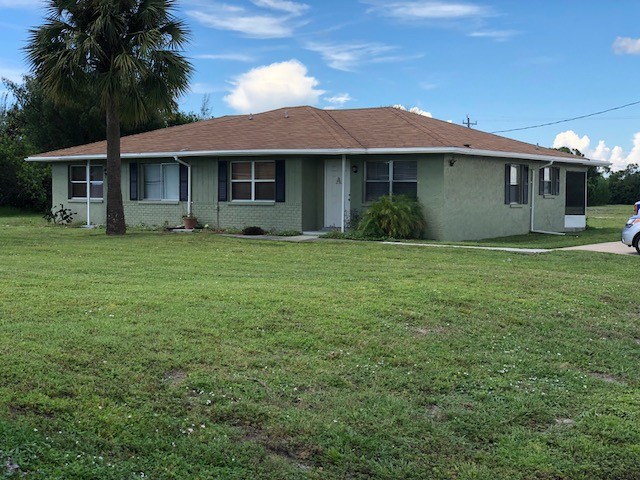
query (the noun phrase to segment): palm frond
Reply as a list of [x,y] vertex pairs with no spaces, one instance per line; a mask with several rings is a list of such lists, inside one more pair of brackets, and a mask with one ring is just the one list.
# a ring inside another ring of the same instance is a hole
[[134,124],[144,121],[155,111],[175,108],[175,98],[186,92],[192,67],[180,50],[188,41],[189,33],[184,23],[173,17],[175,0],[47,0],[48,15],[43,26],[30,31],[26,54],[33,71],[52,98],[59,102],[71,102],[84,83],[91,82],[99,89],[104,107],[111,97],[118,100],[122,120]]

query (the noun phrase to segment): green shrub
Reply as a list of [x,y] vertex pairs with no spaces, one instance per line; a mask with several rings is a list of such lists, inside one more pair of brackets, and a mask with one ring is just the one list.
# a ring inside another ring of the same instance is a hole
[[420,238],[426,225],[419,202],[411,197],[403,195],[390,196],[384,195],[374,202],[364,215],[358,229],[365,237],[386,237],[406,239],[411,238]]
[[266,233],[267,232],[260,227],[256,226],[248,226],[242,229],[242,234],[245,235],[265,235]]

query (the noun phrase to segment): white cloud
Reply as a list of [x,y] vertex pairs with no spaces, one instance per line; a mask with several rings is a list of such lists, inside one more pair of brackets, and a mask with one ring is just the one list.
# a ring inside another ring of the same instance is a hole
[[197,82],[190,85],[189,92],[196,94],[206,94],[224,91],[227,90],[218,86],[212,85],[205,83]]
[[554,139],[553,148],[567,147],[571,149],[577,149],[582,153],[586,155],[587,150],[590,144],[590,140],[588,136],[584,135],[585,136],[581,137],[572,130],[570,130],[563,132],[559,133]]
[[235,78],[232,82],[233,87],[230,93],[223,100],[233,109],[240,113],[254,113],[287,106],[311,104],[317,104],[321,95],[325,92],[316,88],[319,84],[318,80],[308,74],[306,66],[297,60],[293,59],[288,61],[257,67],[246,72]]
[[383,58],[388,60],[389,56],[383,55],[396,49],[395,47],[377,43],[330,44],[312,43],[306,45],[307,49],[320,54],[329,67],[339,70],[346,71],[354,71],[360,64],[374,62]]
[[576,148],[582,152],[586,157],[598,160],[607,161],[611,163],[611,169],[614,171],[623,170],[628,165],[632,163],[640,164],[640,132],[635,133],[633,140],[633,145],[631,150],[627,155],[622,147],[618,146],[611,148],[607,146],[604,140],[600,140],[595,149],[590,149],[590,138],[586,135],[580,137],[575,132],[568,130],[557,135],[553,144],[554,148],[566,147],[571,148]]
[[408,111],[415,114],[431,118],[433,117],[431,113],[414,106],[407,110],[407,108],[400,104],[396,104],[392,107],[403,111]]
[[489,15],[489,10],[485,7],[470,3],[420,0],[412,1],[380,2],[376,0],[366,0],[363,2],[374,6],[369,11],[377,12],[383,15],[405,21],[420,20],[441,20],[445,19],[449,20],[462,19],[473,17],[483,17]]
[[487,38],[492,39],[496,41],[505,41],[518,33],[513,30],[486,30],[484,31],[475,31],[469,34],[470,37],[479,38]]
[[637,55],[640,54],[640,38],[635,39],[628,37],[617,37],[614,42],[612,46],[615,53],[619,55],[626,54],[633,54]]
[[340,93],[340,94],[330,97],[325,97],[324,100],[329,103],[334,107],[341,107],[341,106],[354,99],[347,93]]
[[253,4],[259,7],[268,8],[272,9],[286,12],[295,15],[299,15],[301,14],[310,8],[309,5],[301,3],[285,0],[251,0]]
[[227,53],[223,54],[206,54],[194,55],[194,58],[209,60],[236,61],[241,62],[251,62],[255,61],[255,58],[249,55],[240,53]]
[[[275,15],[261,12],[253,12],[241,7],[213,2],[194,2],[194,7],[186,11],[186,15],[208,27],[240,33],[248,37],[265,39],[272,38],[284,38],[293,36],[295,28],[305,23],[300,20],[295,20],[298,14],[283,15],[279,14]],[[275,4],[281,7],[289,5],[303,5],[292,2],[285,2],[278,0],[263,0],[258,2],[273,9]]]
[[419,83],[420,88],[424,89],[425,90],[432,90],[437,88],[438,86],[437,84],[424,81]]

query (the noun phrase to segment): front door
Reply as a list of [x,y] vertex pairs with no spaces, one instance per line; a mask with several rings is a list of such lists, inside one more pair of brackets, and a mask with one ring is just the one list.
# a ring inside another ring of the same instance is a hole
[[325,160],[324,204],[324,228],[340,228],[342,221],[342,194],[343,190],[342,163],[340,159]]

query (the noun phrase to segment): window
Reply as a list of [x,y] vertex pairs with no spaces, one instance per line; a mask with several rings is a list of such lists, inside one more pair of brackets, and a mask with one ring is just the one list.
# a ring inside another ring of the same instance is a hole
[[169,164],[143,164],[143,171],[144,185],[143,200],[179,200],[180,188],[180,177],[179,166],[176,162]]
[[539,171],[539,195],[559,195],[560,183],[560,173],[558,167],[545,167]]
[[231,163],[231,200],[256,201],[275,201],[276,179],[276,161],[240,161]]
[[366,170],[365,201],[374,201],[384,195],[408,195],[412,197],[417,197],[417,161],[366,161]]
[[528,204],[528,189],[529,171],[528,166],[516,164],[507,164],[505,167],[505,204]]
[[89,184],[90,198],[95,199],[103,199],[103,183],[104,167],[100,166],[90,166],[89,171],[89,178],[87,182],[87,165],[75,165],[70,166],[69,198],[80,199],[86,199],[87,195],[87,183]]

